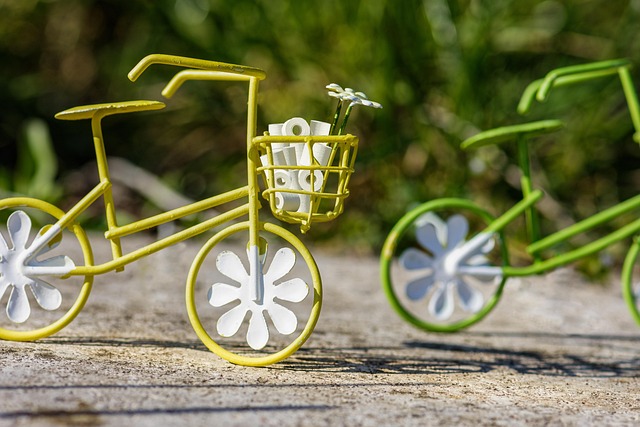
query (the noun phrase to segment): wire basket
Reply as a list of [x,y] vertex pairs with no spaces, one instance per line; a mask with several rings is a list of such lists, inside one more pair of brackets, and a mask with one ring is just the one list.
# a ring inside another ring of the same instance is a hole
[[261,194],[268,201],[273,214],[277,218],[288,223],[299,224],[303,233],[310,229],[312,223],[331,221],[343,212],[345,199],[349,194],[348,186],[357,153],[358,139],[354,135],[326,136],[272,136],[266,135],[254,138],[254,145],[257,149],[260,158],[257,170],[264,179],[266,188]]

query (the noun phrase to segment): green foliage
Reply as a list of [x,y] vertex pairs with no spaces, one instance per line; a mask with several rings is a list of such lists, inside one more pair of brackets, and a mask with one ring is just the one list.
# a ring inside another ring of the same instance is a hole
[[41,119],[30,119],[24,123],[22,135],[19,142],[18,153],[15,165],[12,169],[0,168],[0,194],[4,197],[8,197],[18,195],[22,196],[27,195],[31,197],[52,201],[58,200],[61,195],[62,190],[56,182],[57,176],[57,162],[47,124]]
[[[320,2],[251,0],[171,0],[119,2],[90,0],[0,0],[0,98],[0,148],[4,150],[0,165],[6,169],[16,168],[18,130],[30,117],[41,117],[50,126],[63,177],[76,171],[93,158],[89,129],[81,124],[57,123],[51,118],[58,111],[80,104],[141,98],[158,99],[162,86],[175,70],[161,67],[144,74],[134,85],[125,78],[130,68],[147,53],[168,53],[260,67],[268,72],[260,92],[259,133],[270,124],[295,116],[330,121],[334,103],[325,95],[324,86],[331,82],[361,90],[384,106],[384,110],[358,109],[352,117],[348,131],[361,137],[361,145],[345,213],[338,221],[310,230],[315,238],[341,239],[377,250],[393,223],[413,204],[443,196],[468,196],[499,213],[518,198],[514,147],[507,145],[463,152],[458,143],[478,130],[525,121],[515,113],[519,97],[528,83],[561,66],[624,56],[640,63],[640,43],[636,37],[640,8],[639,1],[607,0],[562,1],[472,0],[327,0]],[[636,165],[640,152],[631,141],[632,127],[618,80],[604,80],[556,91],[547,103],[534,105],[530,118],[559,118],[567,122],[567,131],[534,147],[534,181],[548,192],[553,209],[547,208],[548,229],[557,225],[557,218],[579,218],[637,192],[638,177]],[[108,155],[121,156],[173,183],[190,198],[201,198],[244,183],[245,88],[241,85],[194,82],[184,87],[163,113],[134,117],[114,117],[104,121]]]

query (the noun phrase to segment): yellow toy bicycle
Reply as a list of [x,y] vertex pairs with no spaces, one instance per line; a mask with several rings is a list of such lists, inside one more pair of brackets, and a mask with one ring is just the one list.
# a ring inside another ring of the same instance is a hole
[[[106,116],[126,113],[159,110],[165,107],[164,103],[151,100],[121,102],[81,106],[62,111],[55,116],[62,120],[90,120],[100,180],[91,191],[66,212],[44,201],[26,197],[16,197],[0,200],[0,210],[9,211],[6,234],[0,237],[0,296],[6,304],[6,318],[0,326],[0,339],[30,341],[54,334],[71,322],[85,305],[95,276],[112,271],[123,271],[125,266],[141,258],[230,222],[206,242],[192,263],[186,283],[186,302],[189,319],[197,335],[210,350],[233,363],[252,366],[261,366],[278,362],[295,352],[310,337],[319,316],[322,298],[321,276],[311,253],[295,235],[280,226],[259,220],[260,194],[266,199],[275,217],[288,223],[299,224],[304,233],[315,223],[332,220],[342,213],[359,141],[355,136],[342,133],[351,110],[356,105],[381,107],[363,94],[334,84],[327,86],[330,95],[339,100],[333,124],[294,118],[280,124],[272,124],[262,137],[256,135],[257,94],[259,82],[265,78],[265,72],[257,68],[175,56],[155,54],[143,58],[128,74],[133,82],[153,63],[183,67],[164,88],[162,95],[169,98],[188,80],[248,82],[247,137],[247,185],[179,208],[124,225],[118,224],[101,123]],[[121,239],[181,218],[227,204],[233,205],[222,213],[149,244],[131,251],[124,250]],[[99,199],[103,201],[108,229],[103,235],[110,242],[112,257],[107,261],[96,264],[87,235],[76,219]],[[259,185],[260,178],[264,183],[262,191]],[[342,105],[348,106],[341,116]]]

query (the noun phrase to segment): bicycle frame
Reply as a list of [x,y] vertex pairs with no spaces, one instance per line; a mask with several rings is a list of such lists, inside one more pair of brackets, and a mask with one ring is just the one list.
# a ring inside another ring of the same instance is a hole
[[[139,62],[129,74],[129,78],[135,81],[146,68],[153,64],[164,64],[198,68],[198,70],[189,69],[178,72],[161,93],[169,99],[185,81],[191,80],[241,81],[249,83],[248,98],[246,143],[247,147],[247,185],[204,200],[125,225],[117,225],[116,212],[111,191],[112,185],[110,178],[100,120],[110,113],[108,105],[94,114],[89,115],[84,111],[77,113],[80,119],[91,117],[91,122],[98,169],[99,183],[58,221],[48,232],[38,238],[42,243],[35,245],[33,252],[50,240],[63,228],[73,221],[92,204],[102,197],[105,204],[105,213],[108,229],[105,233],[105,238],[111,242],[112,260],[95,266],[79,266],[70,271],[68,275],[97,275],[114,270],[121,271],[125,265],[170,246],[200,234],[229,221],[248,215],[250,226],[249,247],[251,262],[252,277],[258,277],[259,259],[259,218],[258,213],[261,206],[258,197],[257,165],[250,154],[256,131],[257,100],[258,82],[265,77],[264,71],[254,68],[166,55],[149,55]],[[120,238],[158,226],[244,197],[248,199],[247,203],[124,255],[122,249]]]
[[552,88],[568,85],[617,74],[620,79],[634,127],[636,131],[633,137],[636,142],[640,143],[640,103],[632,81],[630,72],[631,62],[627,58],[593,63],[566,67],[555,70],[549,73],[543,78],[530,83],[525,90],[516,109],[522,116],[529,111],[534,98],[541,102],[546,101]]
[[[640,206],[640,195],[634,197],[545,237],[541,238],[538,215],[535,204],[543,194],[538,190],[534,190],[532,185],[528,141],[520,134],[517,139],[518,162],[521,172],[521,187],[524,200],[510,209],[486,229],[492,232],[499,231],[518,215],[524,212],[529,243],[526,250],[534,259],[533,265],[525,267],[504,266],[503,271],[504,276],[524,276],[542,273],[598,252],[619,241],[632,236],[640,231],[640,220],[634,221],[610,234],[577,249],[542,260],[541,252],[566,241],[572,237],[588,231]],[[553,87],[567,85],[617,74],[620,79],[635,130],[634,140],[640,143],[640,105],[630,75],[630,63],[626,58],[558,69],[549,73],[545,78],[534,81],[525,90],[518,106],[518,111],[522,114],[527,113],[534,99],[545,101]],[[462,145],[467,148],[473,144]]]
[[[398,221],[389,234],[382,249],[381,278],[383,288],[392,306],[405,320],[422,329],[434,332],[454,332],[479,322],[496,306],[508,278],[541,274],[601,251],[617,242],[633,237],[633,242],[625,260],[622,275],[623,295],[635,319],[640,322],[640,295],[637,283],[637,267],[640,260],[640,219],[633,219],[611,232],[580,247],[569,249],[560,248],[552,254],[546,252],[571,239],[626,214],[640,211],[640,194],[548,235],[542,236],[536,204],[543,196],[543,191],[534,187],[531,177],[529,146],[531,138],[561,129],[565,126],[560,120],[540,120],[486,130],[466,139],[460,146],[465,149],[510,141],[516,143],[517,161],[521,171],[520,181],[522,199],[497,218],[467,199],[449,198],[432,200],[413,208]],[[640,144],[640,108],[637,94],[631,80],[629,61],[622,59],[556,69],[543,78],[532,82],[523,93],[517,110],[522,114],[528,111],[534,100],[545,101],[552,88],[587,81],[596,78],[619,75],[634,129],[633,139]],[[510,266],[505,228],[521,215],[525,219],[526,252],[533,257],[527,266]]]
[[[111,242],[113,260],[99,265],[77,267],[71,271],[69,275],[97,275],[123,268],[124,266],[167,247],[196,236],[220,225],[246,215],[250,212],[250,204],[247,203],[159,240],[155,242],[123,255],[120,241],[120,237],[134,234],[165,223],[248,196],[250,189],[246,186],[198,202],[122,226],[112,225],[105,233],[105,237]],[[98,185],[63,217],[56,225],[59,229],[72,221],[100,197],[107,195],[111,185],[105,182]],[[42,235],[43,239],[48,236]]]
[[[534,241],[526,247],[526,251],[535,257],[533,264],[523,267],[503,266],[502,273],[506,277],[526,276],[540,274],[598,252],[615,243],[637,234],[640,230],[640,218],[608,235],[576,249],[542,260],[539,255],[542,251],[564,242],[574,236],[588,231],[614,218],[632,210],[640,207],[640,194],[628,200],[554,233],[540,240]],[[520,202],[497,218],[479,234],[484,236],[484,241],[479,241],[470,246],[470,251],[475,246],[481,246],[485,243],[496,233],[502,230],[520,214],[535,212],[535,204],[542,198],[543,194],[541,190],[534,190]]]

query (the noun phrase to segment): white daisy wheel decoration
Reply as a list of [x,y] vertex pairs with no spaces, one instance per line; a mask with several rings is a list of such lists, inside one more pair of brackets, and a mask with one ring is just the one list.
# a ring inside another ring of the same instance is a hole
[[328,95],[339,100],[334,117],[334,119],[331,130],[331,134],[335,130],[340,114],[343,102],[349,102],[348,106],[339,129],[338,134],[342,134],[348,121],[352,108],[356,105],[360,105],[375,108],[383,108],[380,103],[369,100],[366,94],[359,91],[355,91],[351,88],[347,88],[343,89],[339,84],[331,83],[325,87],[329,90]]
[[502,279],[502,268],[490,265],[487,255],[495,247],[495,235],[491,233],[480,233],[469,240],[465,240],[469,229],[468,221],[461,215],[451,216],[446,222],[435,216],[416,228],[416,238],[420,248],[414,247],[406,249],[399,257],[400,264],[407,270],[420,270],[426,273],[408,283],[405,289],[407,298],[414,301],[428,297],[428,309],[430,314],[440,320],[449,319],[454,313],[457,300],[464,311],[475,313],[482,309],[486,300],[482,293],[474,288],[471,282],[492,283]]
[[54,310],[60,307],[62,299],[60,291],[44,280],[42,276],[62,276],[70,272],[75,266],[72,260],[66,256],[60,255],[38,260],[37,258],[43,256],[54,248],[60,243],[60,239],[55,238],[47,243],[43,240],[45,233],[50,234],[46,229],[41,230],[36,239],[28,246],[28,241],[32,226],[29,216],[24,211],[16,211],[7,219],[7,227],[11,248],[0,234],[0,298],[4,295],[7,290],[11,289],[6,311],[8,318],[14,323],[23,323],[30,317],[31,310],[26,289],[29,288],[37,303],[45,310]]
[[333,83],[330,84],[325,87],[329,90],[328,95],[345,101],[350,101],[353,105],[357,104],[369,107],[376,108],[382,108],[382,105],[380,103],[369,100],[366,94],[359,91],[355,91],[351,88],[347,88],[343,89],[340,85]]
[[[289,309],[276,301],[279,300],[297,303],[305,299],[309,291],[309,286],[300,277],[281,281],[293,268],[296,262],[296,256],[293,250],[285,247],[277,251],[267,271],[264,265],[266,253],[260,257],[260,265],[256,274],[260,276],[257,281],[247,272],[238,255],[231,251],[223,251],[217,256],[216,265],[220,273],[238,284],[216,283],[211,286],[208,296],[209,303],[216,308],[236,301],[240,302],[221,316],[216,323],[218,334],[224,337],[231,337],[238,332],[247,314],[250,314],[246,340],[251,349],[259,350],[265,347],[269,339],[269,330],[264,314],[268,314],[276,329],[280,334],[289,335],[296,331],[298,321],[296,315]],[[263,288],[259,292],[255,290],[256,283]]]

